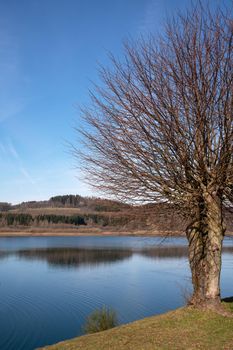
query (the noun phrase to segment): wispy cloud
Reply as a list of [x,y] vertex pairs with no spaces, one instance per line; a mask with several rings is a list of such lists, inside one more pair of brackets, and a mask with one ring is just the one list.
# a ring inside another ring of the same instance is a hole
[[9,155],[13,157],[16,161],[16,163],[20,173],[21,173],[28,183],[28,180],[32,185],[36,185],[37,184],[36,182],[30,174],[23,164],[20,156],[11,139],[9,139],[7,145],[5,146],[1,144],[0,145],[1,148],[1,145],[5,152],[7,151]]
[[36,185],[36,181],[32,178],[27,170],[22,166],[20,167],[20,171],[23,175],[32,185]]
[[164,5],[163,6],[163,1],[159,0],[146,0],[145,5],[145,10],[143,14],[142,19],[139,25],[138,31],[139,35],[145,35],[154,31],[155,28],[158,28],[158,24],[161,20],[161,13],[162,13],[161,9],[163,9]]
[[0,123],[7,119],[17,114],[22,111],[25,105],[25,100],[22,95],[22,87],[24,79],[21,69],[20,65],[19,50],[16,37],[11,34],[6,22],[0,17],[0,88],[1,92],[0,97]]
[[[25,106],[25,102],[24,100],[19,98],[19,99],[15,97],[16,98],[9,99],[11,98],[6,98],[5,100],[2,98],[0,98],[0,109],[1,107],[0,114],[0,122],[2,122],[7,119],[18,114],[19,113],[23,110]],[[0,73],[1,75],[1,70]]]
[[20,158],[17,151],[16,150],[11,140],[9,140],[8,143],[8,151],[13,157],[19,161],[20,161]]
[[0,144],[0,149],[1,153],[5,155],[7,153],[6,150],[5,146],[1,143]]

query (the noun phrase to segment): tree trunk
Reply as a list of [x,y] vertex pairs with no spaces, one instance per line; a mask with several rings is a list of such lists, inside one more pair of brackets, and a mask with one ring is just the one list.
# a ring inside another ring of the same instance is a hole
[[196,306],[211,308],[217,308],[220,304],[220,281],[221,263],[222,243],[224,232],[221,200],[217,197],[205,192],[196,221],[188,227],[186,232],[189,243],[189,259],[192,275],[193,291],[193,295],[190,303]]

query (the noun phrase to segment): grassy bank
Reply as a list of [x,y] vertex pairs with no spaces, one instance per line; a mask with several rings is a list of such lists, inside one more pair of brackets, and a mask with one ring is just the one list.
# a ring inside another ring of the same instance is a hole
[[[233,350],[233,318],[224,317],[210,311],[206,312],[194,309],[190,307],[186,307],[158,316],[147,318],[103,332],[76,338],[47,347],[43,348],[49,350],[144,350],[154,350],[158,349],[163,350],[188,350],[195,349],[208,350],[212,349],[219,350]],[[233,301],[226,303],[226,307],[233,311]]]

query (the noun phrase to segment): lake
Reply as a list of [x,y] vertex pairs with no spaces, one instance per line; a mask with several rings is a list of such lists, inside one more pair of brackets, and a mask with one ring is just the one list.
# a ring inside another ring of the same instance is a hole
[[[5,238],[1,237],[0,242],[0,350],[29,350],[80,335],[87,316],[94,310],[103,306],[112,307],[117,313],[119,323],[125,323],[148,316],[162,313],[181,306],[185,304],[185,299],[191,291],[191,284],[187,253],[187,243],[185,238],[121,237],[31,237]],[[233,238],[225,238],[224,247],[221,282],[222,297],[233,295]]]

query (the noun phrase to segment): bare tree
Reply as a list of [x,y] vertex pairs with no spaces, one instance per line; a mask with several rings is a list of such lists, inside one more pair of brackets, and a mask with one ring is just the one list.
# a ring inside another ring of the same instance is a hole
[[190,223],[186,231],[189,244],[189,257],[194,291],[191,303],[208,307],[218,307],[220,303],[220,278],[222,243],[225,231],[223,220],[223,206],[231,204],[233,197],[233,103],[232,97],[233,87],[233,56],[232,52],[233,20],[219,9],[215,13],[199,5],[183,15],[179,15],[167,24],[165,34],[159,38],[154,37],[134,43],[126,44],[124,60],[120,61],[111,56],[112,69],[101,69],[102,85],[95,87],[91,95],[92,103],[83,112],[85,126],[81,131],[86,148],[75,149],[76,156],[82,159],[82,167],[89,182],[101,191],[122,199],[145,202],[166,201],[172,204],[188,217]]

